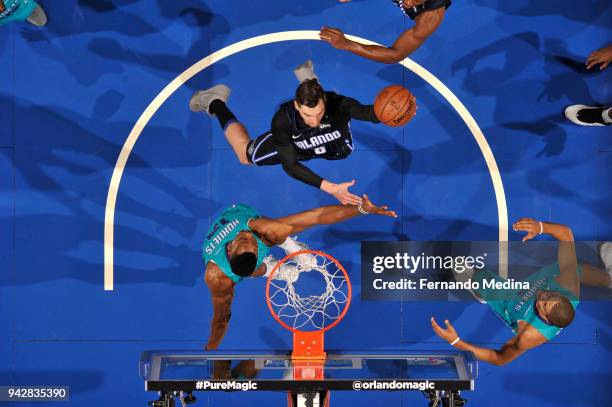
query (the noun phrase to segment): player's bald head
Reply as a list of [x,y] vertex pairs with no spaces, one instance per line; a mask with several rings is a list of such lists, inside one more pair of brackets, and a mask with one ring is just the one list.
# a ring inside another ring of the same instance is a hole
[[536,305],[539,311],[549,324],[561,328],[567,327],[573,320],[575,315],[575,311],[573,306],[569,300],[558,292],[554,291],[545,291],[543,290],[538,292],[537,301]]

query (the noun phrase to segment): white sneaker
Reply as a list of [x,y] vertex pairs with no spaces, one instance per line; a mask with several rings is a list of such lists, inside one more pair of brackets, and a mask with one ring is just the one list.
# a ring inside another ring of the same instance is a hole
[[226,103],[231,93],[231,90],[227,85],[220,84],[205,90],[196,91],[192,96],[189,103],[190,110],[194,112],[204,112],[211,116],[213,116],[209,111],[210,104],[215,100],[218,99]]
[[565,109],[565,117],[572,122],[578,125],[585,126],[604,126],[612,124],[612,120],[610,119],[609,112],[610,107],[593,107],[579,104],[570,106]]
[[609,288],[612,288],[612,242],[604,242],[600,247],[599,251],[600,255],[605,267],[605,269],[610,276],[611,284],[610,282]]
[[599,250],[601,258],[605,266],[608,271],[612,271],[612,242],[605,242],[600,246],[600,250]]
[[300,84],[306,80],[311,79],[318,79],[317,75],[314,72],[314,68],[312,60],[309,60],[295,68],[293,71]]
[[26,20],[31,24],[38,27],[42,27],[46,25],[47,23],[47,18],[46,14],[42,8],[42,7],[38,5],[27,18]]

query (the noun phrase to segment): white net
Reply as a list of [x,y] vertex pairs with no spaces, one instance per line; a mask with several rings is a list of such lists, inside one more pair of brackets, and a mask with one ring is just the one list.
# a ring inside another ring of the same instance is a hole
[[307,253],[290,258],[277,269],[271,280],[269,288],[269,301],[278,318],[290,327],[304,331],[311,331],[323,329],[338,319],[349,303],[350,284],[342,270],[336,262],[322,255],[314,253]]

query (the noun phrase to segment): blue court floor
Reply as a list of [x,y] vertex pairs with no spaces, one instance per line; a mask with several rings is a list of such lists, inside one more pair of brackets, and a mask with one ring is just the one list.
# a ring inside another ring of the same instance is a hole
[[[214,215],[231,203],[246,203],[272,218],[335,202],[333,198],[289,178],[280,167],[253,168],[239,165],[216,121],[187,108],[192,91],[223,82],[232,88],[231,109],[255,137],[267,130],[278,104],[292,98],[297,83],[291,69],[311,58],[324,87],[371,104],[380,88],[401,83],[417,95],[419,114],[406,126],[398,129],[354,121],[355,152],[348,159],[336,162],[310,161],[307,166],[335,182],[357,180],[352,190],[398,211],[399,219],[364,217],[342,224],[308,230],[299,239],[338,258],[350,272],[355,289],[352,307],[344,321],[325,337],[330,349],[450,349],[431,329],[428,317],[449,318],[467,341],[497,348],[513,334],[487,307],[469,303],[368,302],[360,300],[360,240],[499,240],[501,222],[527,217],[570,225],[577,240],[612,240],[612,128],[579,127],[565,120],[562,109],[571,104],[609,104],[612,99],[612,69],[585,73],[582,63],[590,52],[612,42],[612,5],[609,1],[455,0],[439,30],[411,58],[429,74],[430,81],[400,65],[384,65],[336,50],[318,39],[297,39],[257,44],[209,64],[205,58],[243,40],[285,31],[316,31],[325,24],[365,39],[388,45],[411,24],[389,0],[354,0],[344,5],[333,0],[287,1],[40,0],[50,19],[46,28],[16,22],[0,27],[0,375],[0,385],[70,385],[72,406],[124,405],[144,406],[154,395],[145,393],[138,372],[139,353],[149,349],[200,349],[206,342],[212,312],[201,259],[203,237]],[[576,321],[557,338],[502,368],[481,363],[475,391],[465,395],[471,406],[610,406],[609,385],[612,381],[612,305],[608,302],[583,302],[578,309]],[[237,286],[230,327],[222,349],[289,349],[292,337],[270,317],[264,298],[264,281],[251,279]],[[420,393],[336,393],[331,405],[427,405]],[[200,396],[198,406],[284,405],[285,394],[224,393]],[[456,108],[434,85],[437,78],[465,107],[481,131],[498,171],[486,164],[487,155]],[[111,222],[107,200],[113,173],[122,170]],[[110,269],[104,248],[112,248],[113,290],[103,290]],[[114,241],[105,241],[105,225],[114,231]],[[124,166],[116,167],[122,151],[129,152]],[[508,240],[519,240],[522,235],[509,231]]]

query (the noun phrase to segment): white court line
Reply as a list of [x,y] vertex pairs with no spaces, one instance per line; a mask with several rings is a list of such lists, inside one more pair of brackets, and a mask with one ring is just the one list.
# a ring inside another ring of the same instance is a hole
[[[104,289],[110,291],[114,289],[114,219],[117,196],[122,176],[127,162],[136,142],[151,118],[168,98],[187,81],[206,68],[225,58],[245,50],[259,46],[277,42],[297,40],[320,40],[317,30],[304,30],[273,33],[250,38],[230,45],[202,59],[183,72],[165,87],[146,108],[135,124],[123,146],[116,163],[110,183],[106,202],[104,232]],[[445,98],[458,113],[471,131],[478,144],[485,159],[494,187],[498,211],[499,225],[499,241],[507,241],[508,235],[508,221],[506,201],[501,177],[494,157],[484,135],[471,115],[462,103],[444,84],[428,71],[407,57],[401,64],[425,80]],[[507,276],[507,253],[500,248],[500,276]],[[380,45],[374,42],[355,36],[346,36],[351,39],[367,44]]]

